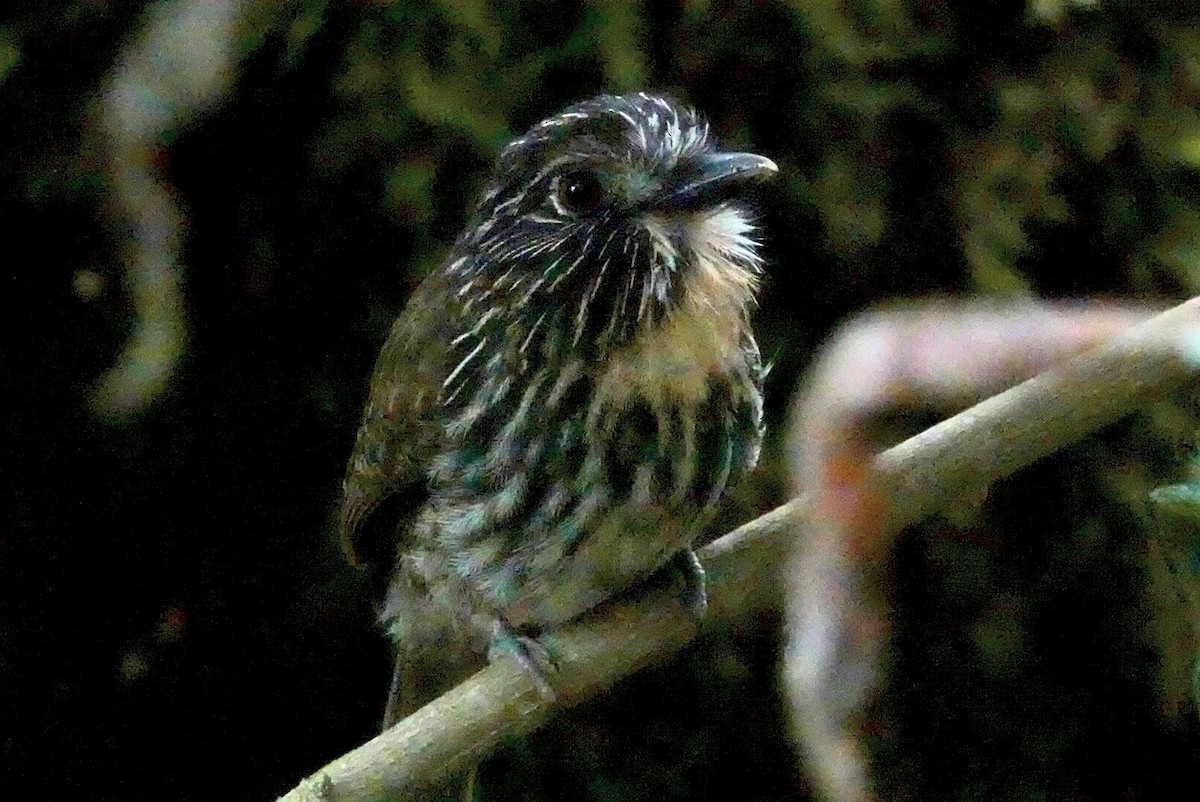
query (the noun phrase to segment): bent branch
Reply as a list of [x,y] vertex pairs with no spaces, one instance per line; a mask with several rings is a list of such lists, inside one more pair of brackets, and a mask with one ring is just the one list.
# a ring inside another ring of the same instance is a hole
[[[497,661],[374,739],[327,764],[281,798],[281,802],[317,801],[360,802],[413,798],[489,754],[502,740],[534,731],[561,707],[570,707],[605,690],[620,679],[681,650],[697,633],[696,623],[668,588],[608,604],[549,638],[560,669],[551,677],[558,699],[546,701],[525,672],[508,660]],[[897,500],[881,530],[883,537],[951,502],[1015,471],[1136,410],[1200,373],[1200,300],[1192,300],[1127,331],[1114,340],[984,402],[879,455],[869,465],[880,486]],[[781,607],[781,570],[798,538],[808,539],[814,523],[811,504],[802,496],[729,533],[699,552],[709,575],[710,603],[706,626],[736,626],[757,612]],[[813,656],[793,651],[787,674],[796,682],[795,666]]]

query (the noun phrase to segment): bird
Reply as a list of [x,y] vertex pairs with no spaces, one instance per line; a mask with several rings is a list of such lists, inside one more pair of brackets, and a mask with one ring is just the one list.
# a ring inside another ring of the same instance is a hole
[[761,155],[720,149],[700,113],[663,94],[596,95],[539,122],[504,146],[468,223],[441,265],[415,288],[380,351],[343,485],[339,534],[351,563],[381,565],[384,580],[379,620],[397,647],[384,729],[424,701],[499,654],[511,655],[547,693],[552,662],[536,639],[662,570],[676,569],[683,578],[682,602],[699,617],[707,604],[703,570],[692,545],[726,490],[756,465],[763,436],[763,365],[750,321],[765,266],[750,188],[777,173],[776,163]]

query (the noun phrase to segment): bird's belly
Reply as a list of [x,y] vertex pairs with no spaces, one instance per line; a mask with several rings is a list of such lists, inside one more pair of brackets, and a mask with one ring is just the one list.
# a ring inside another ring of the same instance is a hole
[[754,462],[760,435],[761,406],[755,385],[747,377],[712,379],[703,393],[605,397],[582,372],[547,395],[547,408],[538,413],[530,406],[491,421],[485,416],[453,430],[460,433],[436,472],[440,487],[417,521],[414,541],[419,547],[402,556],[401,568],[414,578],[413,587],[441,588],[445,599],[428,601],[475,619],[502,617],[514,628],[540,629],[568,621],[652,574],[696,538],[727,485]]
[[733,463],[744,450],[743,435],[728,412],[727,395],[716,393],[710,397],[717,410],[707,404],[664,407],[638,402],[608,418],[593,418],[594,427],[573,446],[564,438],[567,448],[546,455],[539,468],[526,464],[520,469],[527,506],[509,521],[473,542],[463,542],[457,564],[482,596],[484,604],[498,611],[513,627],[546,627],[570,620],[653,573],[697,537],[733,473]]
[[570,552],[556,548],[549,542],[543,543],[545,569],[529,573],[525,581],[510,598],[503,600],[503,615],[515,628],[543,628],[571,620],[640,581],[662,566],[694,539],[703,524],[701,510],[670,505],[627,502],[607,513]]
[[[663,503],[656,499],[628,500],[596,511],[588,528],[576,539],[563,538],[562,520],[508,531],[498,527],[453,547],[429,540],[401,554],[380,618],[397,642],[410,646],[446,644],[467,640],[482,650],[491,634],[494,621],[499,617],[515,630],[540,631],[573,619],[652,574],[698,535],[707,516],[703,507],[691,504]],[[433,531],[440,516],[430,510],[418,526]]]

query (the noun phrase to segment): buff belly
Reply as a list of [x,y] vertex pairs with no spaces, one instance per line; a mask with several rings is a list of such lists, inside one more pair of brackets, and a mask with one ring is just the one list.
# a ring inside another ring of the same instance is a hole
[[692,542],[702,528],[704,515],[698,509],[627,502],[601,516],[600,523],[571,549],[554,532],[528,537],[522,547],[497,563],[477,572],[462,573],[460,558],[437,549],[414,549],[404,555],[380,617],[398,643],[426,648],[439,644],[468,642],[477,650],[485,646],[499,617],[517,631],[536,632],[567,622],[645,579]]
[[535,556],[535,563],[547,563],[546,570],[531,574],[515,595],[504,603],[503,614],[512,626],[538,628],[553,626],[572,619],[642,580],[666,563],[697,536],[702,525],[698,511],[628,503],[604,516],[601,523],[568,555],[560,546],[547,542],[541,544],[544,553]]

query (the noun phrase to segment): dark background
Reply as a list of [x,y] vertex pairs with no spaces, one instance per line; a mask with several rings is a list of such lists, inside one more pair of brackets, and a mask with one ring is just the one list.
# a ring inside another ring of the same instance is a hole
[[[1171,3],[748,2],[592,3],[248,3],[232,41],[234,73],[216,102],[178,117],[149,143],[156,179],[171,190],[185,228],[178,260],[187,337],[168,383],[122,415],[98,407],[96,386],[134,329],[138,300],[124,265],[136,240],[115,193],[97,108],[113,67],[145,32],[145,3],[9,2],[0,13],[0,376],[4,415],[0,470],[0,790],[50,799],[268,799],[376,732],[390,664],[361,576],[343,564],[332,526],[337,494],[377,346],[411,289],[443,256],[503,141],[562,106],[601,90],[662,89],[701,108],[724,143],[772,156],[783,174],[761,203],[770,267],[755,325],[774,368],[767,391],[771,440],[758,476],[735,493],[717,530],[780,504],[790,487],[780,445],[790,396],[811,352],[840,318],[877,301],[914,295],[1099,296],[1164,302],[1196,293],[1200,278],[1200,14]],[[1191,696],[1192,624],[1146,566],[1154,526],[1145,491],[1179,473],[1191,441],[1189,416],[1162,411],[1122,425],[997,487],[982,515],[963,531],[934,522],[901,541],[892,591],[898,638],[874,724],[879,786],[890,799],[1157,799],[1198,776],[1200,733]],[[712,637],[573,713],[487,770],[484,787],[497,799],[807,799],[809,791],[790,742],[776,675],[780,622],[765,615],[756,628]]]

